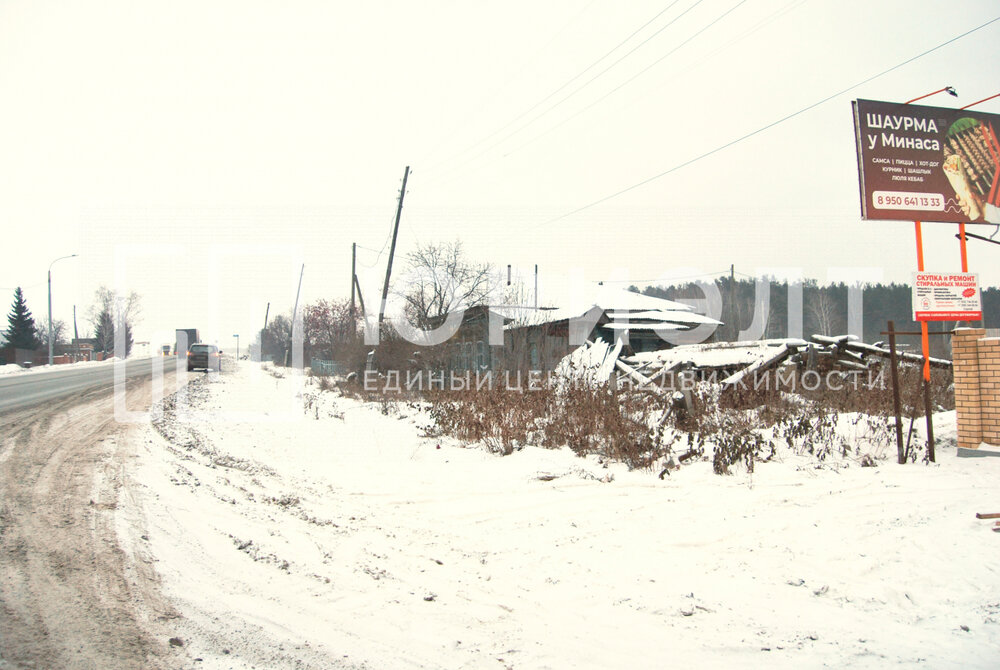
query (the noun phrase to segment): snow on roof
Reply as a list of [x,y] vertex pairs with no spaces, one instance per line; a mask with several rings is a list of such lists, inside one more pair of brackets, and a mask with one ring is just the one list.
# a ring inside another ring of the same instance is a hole
[[609,318],[623,320],[653,320],[670,322],[675,323],[690,323],[722,325],[722,322],[707,316],[696,313],[692,311],[668,310],[651,310],[636,312],[614,311],[608,313]]
[[682,325],[668,322],[645,323],[627,322],[608,322],[601,327],[616,330],[643,330],[656,331],[679,330],[687,330],[687,327]]
[[683,303],[645,295],[628,290],[601,285],[596,285],[591,288],[590,292],[592,296],[592,305],[597,305],[608,311],[671,311],[692,312],[694,308]]
[[761,340],[753,342],[719,343],[680,346],[669,349],[638,353],[628,359],[633,362],[638,363],[655,362],[667,367],[682,363],[692,363],[695,367],[704,368],[743,367],[757,363],[773,355],[775,347],[784,346],[805,346],[806,342],[801,339],[779,339]]
[[577,310],[566,308],[546,308],[510,307],[494,308],[494,311],[513,321],[505,328],[516,328],[526,326],[534,326],[541,325],[578,318],[584,318],[593,306],[587,309]]
[[[530,325],[541,325],[588,316],[594,308],[620,318],[655,320],[664,323],[704,323],[721,324],[721,322],[696,313],[691,306],[678,302],[649,296],[618,288],[596,284],[592,284],[572,298],[569,305],[554,309],[538,309],[523,307],[493,308],[514,321],[508,328],[514,328]],[[632,329],[667,329],[658,324],[632,323]],[[628,329],[621,326],[607,326],[618,329]]]

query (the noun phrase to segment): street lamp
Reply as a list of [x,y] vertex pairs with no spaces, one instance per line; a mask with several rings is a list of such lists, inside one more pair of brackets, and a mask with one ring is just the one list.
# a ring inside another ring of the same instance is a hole
[[52,312],[51,287],[51,270],[53,265],[60,260],[77,256],[77,253],[72,255],[61,257],[54,260],[50,265],[48,272],[48,365],[52,367],[53,361],[53,335]]
[[233,337],[236,338],[236,360],[239,361],[239,334],[234,334]]

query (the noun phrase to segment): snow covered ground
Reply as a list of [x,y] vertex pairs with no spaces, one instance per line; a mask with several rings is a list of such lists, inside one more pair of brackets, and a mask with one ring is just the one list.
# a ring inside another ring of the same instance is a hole
[[414,405],[385,408],[341,397],[287,372],[280,378],[248,362],[234,372],[198,375],[181,403],[168,402],[162,419],[136,433],[136,467],[119,503],[120,537],[132,557],[153,556],[166,594],[182,616],[171,621],[194,668],[606,668],[857,667],[1000,668],[1000,535],[974,512],[1000,512],[1000,459],[959,459],[954,455],[954,413],[938,416],[939,457],[937,465],[823,467],[787,454],[747,475],[715,476],[709,462],[692,463],[664,478],[575,457],[569,450],[524,449],[504,458],[422,434],[428,420]]

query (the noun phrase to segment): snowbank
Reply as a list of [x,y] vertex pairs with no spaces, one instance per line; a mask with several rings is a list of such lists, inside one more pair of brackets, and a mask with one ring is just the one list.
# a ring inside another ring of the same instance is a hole
[[[577,458],[567,450],[524,449],[504,458],[423,435],[428,420],[417,406],[368,405],[323,392],[296,376],[277,378],[247,363],[236,374],[200,377],[186,392],[189,409],[168,406],[164,420],[138,436],[137,498],[122,494],[121,514],[143,516],[165,592],[184,616],[174,622],[188,652],[203,668],[264,667],[464,668],[873,667],[993,668],[1000,660],[1000,596],[994,559],[1000,538],[975,511],[1000,511],[1000,459],[957,459],[954,448],[939,447],[938,465],[832,468],[787,455],[758,467],[752,476],[716,477],[707,462],[692,464],[664,478]],[[953,432],[953,416],[942,416],[935,430]]]
[[[91,366],[112,364],[117,360],[126,360],[113,357],[102,361],[81,361],[76,363],[49,365],[48,364],[24,368],[15,364],[0,365],[0,375],[27,373],[33,373],[54,371],[72,369],[87,366]],[[131,360],[144,357],[133,357]]]

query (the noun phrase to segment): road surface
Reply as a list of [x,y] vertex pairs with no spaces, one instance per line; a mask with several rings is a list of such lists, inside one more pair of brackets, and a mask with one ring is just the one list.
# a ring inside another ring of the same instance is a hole
[[[122,496],[131,496],[127,466],[132,448],[126,434],[131,427],[115,421],[112,365],[86,369],[19,374],[0,382],[0,561],[0,668],[177,668],[181,650],[169,644],[169,624],[178,614],[160,594],[159,578],[140,540],[131,545],[122,542],[122,523],[140,527],[142,519],[122,520],[114,513]],[[126,408],[137,412],[151,405],[150,359],[128,365]],[[173,389],[177,379],[172,360],[163,379],[167,394]]]
[[[119,363],[71,366],[61,369],[57,366],[50,370],[10,374],[0,377],[0,416],[7,412],[71,395],[95,390],[111,388],[114,384],[115,368]],[[164,372],[175,370],[178,361],[176,357],[130,359],[125,361],[125,379],[135,379],[150,375],[155,362],[162,361]]]

